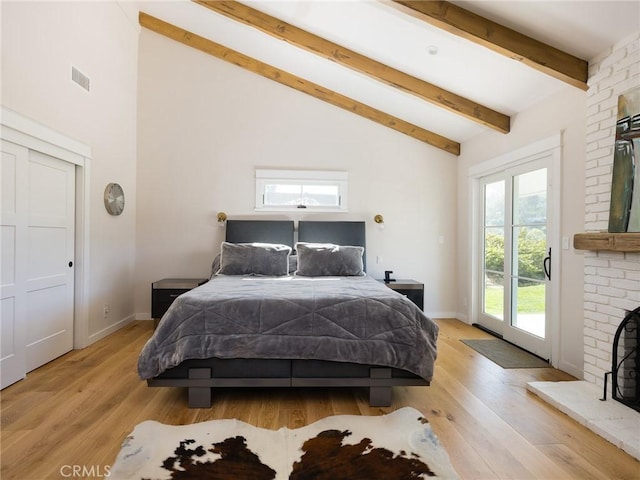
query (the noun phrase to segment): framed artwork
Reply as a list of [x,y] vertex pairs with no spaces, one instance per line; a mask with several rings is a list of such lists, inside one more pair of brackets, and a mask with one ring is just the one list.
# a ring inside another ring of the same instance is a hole
[[621,95],[618,99],[618,111],[616,128],[609,223],[608,232],[640,232],[640,86]]

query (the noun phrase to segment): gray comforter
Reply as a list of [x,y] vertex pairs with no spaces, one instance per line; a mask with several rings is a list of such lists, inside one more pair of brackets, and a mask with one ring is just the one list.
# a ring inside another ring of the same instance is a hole
[[370,277],[311,277],[289,276],[281,277],[225,276],[219,275],[205,284],[178,297],[167,312],[139,356],[138,371],[142,379],[152,378],[187,359],[224,358],[313,359],[387,366],[408,370],[429,381],[433,374],[438,326],[408,299]]

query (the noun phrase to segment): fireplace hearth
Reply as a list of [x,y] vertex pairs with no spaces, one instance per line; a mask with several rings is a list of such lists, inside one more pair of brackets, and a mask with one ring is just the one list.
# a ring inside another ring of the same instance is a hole
[[612,385],[612,398],[640,412],[640,380],[639,376],[640,354],[638,349],[640,342],[640,306],[627,314],[618,328],[614,337],[612,352],[612,371],[605,373],[604,384],[604,395],[602,400],[606,400],[607,392],[607,377],[611,375]]

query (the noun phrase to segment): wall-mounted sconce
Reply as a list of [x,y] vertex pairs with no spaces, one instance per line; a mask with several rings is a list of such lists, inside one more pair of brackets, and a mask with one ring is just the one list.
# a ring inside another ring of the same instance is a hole
[[374,217],[374,221],[377,225],[378,224],[379,229],[384,229],[385,225],[383,216],[380,214],[376,214]]
[[228,218],[226,213],[224,212],[218,212],[217,215],[217,221],[220,227],[224,227],[226,224],[227,218]]

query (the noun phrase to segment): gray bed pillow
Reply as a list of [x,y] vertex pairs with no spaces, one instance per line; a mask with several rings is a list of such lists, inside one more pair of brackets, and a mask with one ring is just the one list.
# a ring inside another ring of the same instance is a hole
[[221,246],[220,269],[217,273],[228,275],[260,275],[277,276],[288,275],[289,271],[289,263],[288,259],[291,252],[291,247],[279,244],[255,243],[240,243],[236,244],[227,242],[223,242]]
[[330,244],[310,243],[300,242],[296,244],[298,266],[296,274],[303,276],[362,276],[365,274],[363,270],[363,259],[364,247],[358,246],[345,246]]
[[211,278],[219,272],[220,268],[220,261],[221,255],[219,252],[214,258],[212,263],[211,270],[210,278]]

